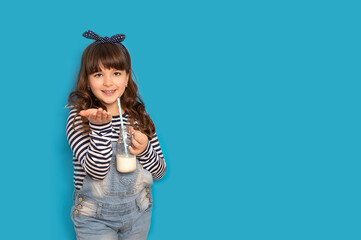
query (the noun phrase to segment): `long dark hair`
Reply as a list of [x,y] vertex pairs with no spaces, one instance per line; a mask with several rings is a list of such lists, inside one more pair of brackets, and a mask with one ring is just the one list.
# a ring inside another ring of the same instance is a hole
[[[130,124],[136,129],[142,132],[148,136],[150,140],[155,132],[155,127],[151,119],[145,110],[145,106],[138,92],[138,88],[132,77],[131,59],[128,50],[120,42],[119,45],[108,43],[96,44],[98,45],[91,44],[83,52],[81,60],[81,64],[74,91],[70,92],[68,100],[69,104],[74,105],[77,110],[77,113],[74,118],[73,123],[81,110],[85,110],[91,108],[100,108],[107,109],[94,95],[90,89],[88,76],[96,72],[101,71],[99,64],[100,63],[107,69],[113,68],[119,70],[125,70],[129,77],[128,85],[121,98],[122,108],[130,115]],[[88,118],[82,117],[84,131],[87,133],[90,131],[89,127]]]

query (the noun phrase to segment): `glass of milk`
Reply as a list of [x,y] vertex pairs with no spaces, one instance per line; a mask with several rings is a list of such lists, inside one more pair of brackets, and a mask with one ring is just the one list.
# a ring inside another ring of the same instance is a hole
[[124,145],[124,140],[122,135],[122,131],[120,128],[120,135],[116,145],[116,163],[117,171],[121,173],[128,173],[132,172],[136,170],[136,156],[129,152],[128,146],[131,146],[131,142],[132,136],[130,133],[130,126],[124,126],[125,143]]

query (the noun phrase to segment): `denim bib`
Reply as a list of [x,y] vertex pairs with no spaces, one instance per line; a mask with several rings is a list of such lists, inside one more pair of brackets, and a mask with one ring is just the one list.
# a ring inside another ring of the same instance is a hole
[[116,142],[112,142],[112,146],[113,152],[110,164],[110,169],[106,177],[102,180],[93,180],[87,174],[83,183],[83,187],[79,190],[77,195],[82,195],[95,200],[101,202],[116,204],[121,204],[125,203],[130,202],[136,199],[140,192],[146,188],[149,188],[153,183],[153,179],[151,174],[147,170],[143,169],[142,165],[137,160],[137,166],[135,171],[130,173],[121,173],[117,171],[116,164]]

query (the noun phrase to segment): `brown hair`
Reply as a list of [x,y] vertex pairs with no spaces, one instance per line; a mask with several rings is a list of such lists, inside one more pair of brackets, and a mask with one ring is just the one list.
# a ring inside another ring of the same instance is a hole
[[[129,77],[128,85],[121,98],[122,108],[127,111],[130,117],[130,124],[136,129],[147,135],[150,140],[155,132],[155,127],[151,119],[145,110],[145,106],[138,92],[138,88],[132,77],[131,59],[128,51],[120,42],[119,45],[108,43],[96,44],[98,45],[91,44],[83,52],[81,60],[81,64],[74,91],[70,93],[68,98],[69,104],[74,105],[77,110],[77,113],[74,118],[73,125],[74,127],[75,119],[81,110],[85,110],[91,108],[100,108],[107,109],[94,95],[90,89],[89,84],[88,76],[101,70],[99,64],[100,63],[107,69],[113,68],[119,70],[125,70]],[[88,119],[82,116],[82,124],[86,134],[90,132]],[[138,124],[134,124],[136,120]]]

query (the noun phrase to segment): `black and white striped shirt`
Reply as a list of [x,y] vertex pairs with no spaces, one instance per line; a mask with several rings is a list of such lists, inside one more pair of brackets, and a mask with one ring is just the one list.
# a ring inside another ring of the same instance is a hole
[[[79,114],[75,120],[75,129],[73,126],[73,120],[77,110],[73,107],[69,112],[67,120],[66,131],[67,138],[73,154],[74,177],[73,177],[75,188],[79,191],[83,185],[83,181],[87,173],[93,180],[101,180],[105,178],[110,168],[110,163],[112,155],[111,141],[118,141],[120,129],[120,116],[113,116],[112,121],[106,124],[95,124],[89,123],[90,130],[91,130],[89,134],[84,134],[82,124],[81,116]],[[137,158],[142,166],[152,174],[154,180],[160,180],[164,175],[166,171],[166,165],[160,145],[156,134],[154,134],[152,138],[148,143],[146,150],[137,156]],[[123,122],[125,125],[129,125],[129,117],[127,113],[123,114]]]

